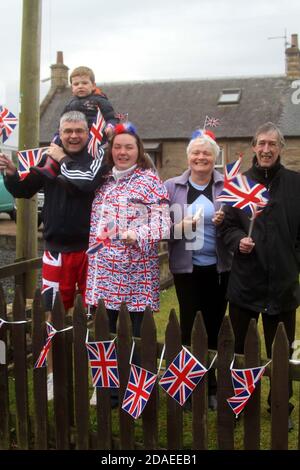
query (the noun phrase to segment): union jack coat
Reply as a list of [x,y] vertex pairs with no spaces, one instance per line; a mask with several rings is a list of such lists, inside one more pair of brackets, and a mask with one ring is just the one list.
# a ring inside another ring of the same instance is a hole
[[[107,244],[89,257],[86,298],[87,304],[97,305],[99,298],[103,299],[107,308],[119,310],[121,302],[125,301],[129,311],[143,311],[147,305],[154,311],[159,310],[159,270],[158,241],[168,236],[169,226],[168,196],[167,191],[160,179],[149,169],[136,168],[116,181],[110,172],[105,183],[97,189],[93,204],[91,217],[90,246],[96,242],[96,238],[106,225],[113,221],[115,230],[110,244]],[[134,245],[126,245],[122,239],[122,234],[128,230],[134,230],[138,239]]]

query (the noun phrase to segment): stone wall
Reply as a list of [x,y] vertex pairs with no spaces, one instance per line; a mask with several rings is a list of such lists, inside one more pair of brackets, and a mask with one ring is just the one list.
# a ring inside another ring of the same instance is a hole
[[[163,180],[179,175],[187,168],[186,151],[187,142],[178,141],[176,142],[164,142],[162,146],[162,167],[159,171],[160,175]],[[242,152],[244,155],[242,167],[242,171],[245,171],[251,164],[253,154],[251,146],[251,138],[248,139],[227,141],[220,139],[217,143],[223,148],[224,154],[224,163],[226,164],[237,159],[238,154]],[[286,146],[282,153],[282,163],[288,168],[300,172],[300,138],[286,138]],[[222,171],[222,169],[217,170]]]

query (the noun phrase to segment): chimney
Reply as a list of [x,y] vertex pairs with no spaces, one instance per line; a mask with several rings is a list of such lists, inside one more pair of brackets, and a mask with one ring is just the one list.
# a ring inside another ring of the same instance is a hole
[[54,64],[50,66],[51,70],[51,88],[55,89],[60,88],[64,88],[69,85],[68,84],[68,72],[69,68],[63,63],[63,52],[61,51],[57,51],[57,59],[56,64]]
[[300,52],[298,46],[298,35],[296,34],[292,34],[291,37],[291,46],[286,48],[285,55],[286,53],[286,74],[287,78],[293,80],[300,79]]

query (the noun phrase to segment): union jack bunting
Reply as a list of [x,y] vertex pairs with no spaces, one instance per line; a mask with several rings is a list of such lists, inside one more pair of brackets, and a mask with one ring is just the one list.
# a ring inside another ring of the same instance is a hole
[[89,248],[87,249],[86,254],[91,255],[97,252],[97,251],[105,246],[110,247],[112,239],[112,235],[115,233],[114,229],[115,225],[113,221],[108,222],[108,223],[97,237],[95,243],[91,244]]
[[266,365],[254,368],[242,369],[235,369],[231,367],[231,375],[235,396],[227,399],[229,405],[237,417],[239,415],[246,405],[248,400],[255,389],[257,383],[261,378],[265,372],[266,366],[270,363],[269,361]]
[[101,342],[86,342],[86,344],[92,375],[92,382],[94,387],[113,388],[119,388],[119,379],[117,358],[115,345],[114,341],[105,341]]
[[240,209],[244,211],[250,216],[254,216],[261,212],[268,202],[268,191],[264,185],[255,182],[245,175],[239,174],[231,180],[225,180],[223,189],[219,196],[217,196],[217,200],[224,203]]
[[147,370],[133,364],[131,364],[130,374],[128,384],[125,393],[122,405],[122,409],[123,409],[128,413],[135,419],[139,418],[145,407],[147,403],[152,391],[158,375]]
[[96,122],[93,123],[90,129],[89,141],[88,146],[88,151],[93,158],[103,159],[104,150],[101,147],[101,143],[103,138],[103,134],[106,123],[99,108],[98,107],[97,119],[96,117]]
[[36,149],[31,149],[22,151],[18,151],[17,154],[19,162],[19,170],[18,172],[21,180],[25,179],[27,175],[28,175],[30,171],[30,167],[36,166],[40,161],[43,155],[47,153],[47,148],[34,148]]
[[45,367],[46,365],[46,361],[49,350],[51,345],[51,341],[54,336],[57,332],[57,331],[50,323],[46,322],[46,326],[47,334],[46,342],[34,366],[34,368],[38,368]]
[[4,143],[12,132],[16,126],[18,121],[14,114],[12,113],[6,108],[1,105],[0,106],[0,138],[2,135],[2,142]]
[[207,370],[184,346],[180,352],[169,366],[160,380],[159,385],[182,406],[186,401],[207,371]]
[[206,129],[206,127],[218,127],[220,124],[220,120],[218,118],[210,117],[206,115],[204,123],[203,129]]
[[238,159],[231,163],[226,165],[224,169],[224,178],[225,180],[229,180],[237,176],[240,172],[241,165],[243,154],[241,153],[238,158]]
[[248,401],[251,395],[246,389],[239,393],[239,394],[227,399],[227,401],[233,412],[235,413],[236,417],[242,412]]
[[254,391],[256,384],[262,377],[265,371],[265,365],[260,367],[245,369],[231,369],[231,377],[235,395],[238,395],[241,391],[247,390],[250,394]]

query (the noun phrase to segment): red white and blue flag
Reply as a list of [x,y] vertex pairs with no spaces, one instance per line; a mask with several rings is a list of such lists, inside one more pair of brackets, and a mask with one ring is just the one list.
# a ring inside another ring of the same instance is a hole
[[86,252],[88,255],[92,255],[105,246],[110,247],[112,240],[112,238],[115,233],[114,227],[115,227],[114,221],[109,221],[108,224],[107,224],[96,238],[96,241],[92,244],[89,247]]
[[224,169],[224,176],[225,180],[230,180],[237,176],[240,172],[241,164],[243,155],[244,154],[240,153],[238,159],[233,162],[226,165]]
[[160,380],[159,385],[182,406],[186,401],[207,371],[207,370],[184,346],[180,352],[169,366]]
[[115,118],[118,119],[123,122],[128,122],[128,113],[115,113]]
[[14,114],[9,111],[9,110],[1,105],[0,106],[0,137],[2,137],[2,142],[4,143],[8,138],[16,126],[18,121]]
[[251,394],[254,391],[256,384],[261,378],[265,370],[265,366],[253,368],[245,369],[231,369],[231,373],[232,381],[233,386],[235,395],[238,395],[241,391],[246,390]]
[[60,275],[62,264],[62,256],[60,252],[49,251],[45,250],[43,254],[43,266],[42,293],[45,299],[45,303],[47,306],[53,306],[57,292],[59,291],[59,283]]
[[46,322],[47,335],[46,342],[34,366],[34,368],[38,368],[45,367],[46,365],[46,361],[48,353],[50,349],[52,339],[57,332],[57,331],[50,323]]
[[240,369],[235,369],[231,367],[231,375],[234,392],[235,396],[228,398],[227,401],[230,406],[237,417],[245,407],[248,400],[255,389],[257,383],[259,382],[265,371],[266,367],[270,362],[265,365],[254,368]]
[[88,147],[88,151],[93,158],[101,159],[103,158],[104,152],[101,146],[101,143],[103,139],[103,135],[106,123],[101,112],[98,107],[98,111],[96,121],[92,125],[90,129],[90,133]]
[[21,180],[25,179],[26,177],[30,172],[30,168],[37,165],[40,161],[42,159],[43,155],[47,153],[47,148],[34,148],[36,149],[31,149],[22,151],[18,151],[17,154],[19,162],[19,168],[18,172]]
[[248,401],[251,395],[246,389],[239,393],[239,394],[227,399],[227,401],[232,410],[236,416],[237,417],[242,412]]
[[218,118],[210,117],[206,115],[204,123],[203,129],[206,129],[206,127],[218,127],[220,124],[220,120]]
[[123,409],[128,413],[135,419],[139,418],[145,407],[149,399],[157,378],[157,374],[155,374],[147,370],[133,364],[131,366],[128,384],[125,393],[122,405],[122,409]]
[[115,343],[114,341],[90,342],[86,342],[86,344],[92,375],[92,382],[94,387],[109,388],[119,388],[119,380],[118,367]]
[[223,189],[219,196],[217,196],[217,200],[223,203],[227,204],[245,211],[248,215],[253,216],[262,211],[267,204],[269,197],[267,188],[263,185],[255,182],[245,175],[239,174],[237,176],[229,180],[225,180]]

